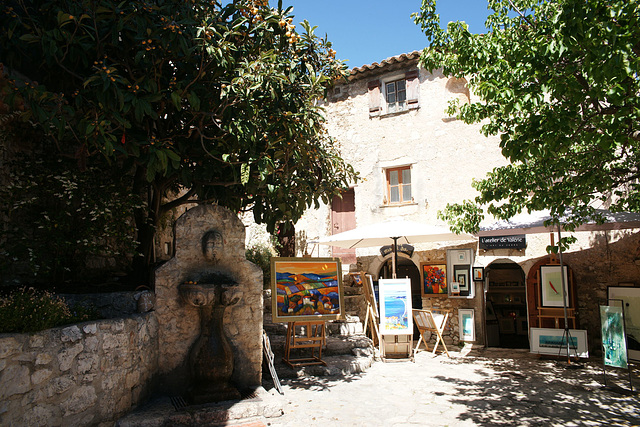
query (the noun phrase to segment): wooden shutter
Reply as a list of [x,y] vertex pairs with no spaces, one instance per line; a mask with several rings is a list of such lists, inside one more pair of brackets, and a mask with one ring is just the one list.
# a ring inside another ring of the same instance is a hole
[[417,109],[419,106],[419,74],[418,70],[408,71],[405,75],[407,103],[409,109]]
[[380,116],[382,108],[381,103],[381,84],[380,80],[375,80],[368,83],[369,103],[369,113],[370,117],[375,116]]

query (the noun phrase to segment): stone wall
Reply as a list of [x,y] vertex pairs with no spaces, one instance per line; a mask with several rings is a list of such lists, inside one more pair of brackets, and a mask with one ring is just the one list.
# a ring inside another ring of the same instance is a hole
[[150,390],[151,379],[157,369],[158,325],[154,312],[127,318],[88,322],[70,326],[51,329],[31,334],[0,334],[0,426],[57,426],[90,425],[108,426],[146,398]]

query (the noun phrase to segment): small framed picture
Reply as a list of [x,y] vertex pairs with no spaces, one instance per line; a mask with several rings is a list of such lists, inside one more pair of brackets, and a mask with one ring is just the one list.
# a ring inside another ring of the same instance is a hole
[[476,281],[483,281],[484,279],[484,267],[473,267],[473,280]]

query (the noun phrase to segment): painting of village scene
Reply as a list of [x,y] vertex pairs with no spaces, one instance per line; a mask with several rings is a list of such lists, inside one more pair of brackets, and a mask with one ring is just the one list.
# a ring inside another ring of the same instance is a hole
[[380,334],[394,335],[413,334],[411,288],[410,279],[379,279],[380,311]]
[[272,315],[274,322],[282,322],[332,320],[339,318],[342,313],[342,285],[340,260],[331,258],[272,258],[271,266],[272,294]]

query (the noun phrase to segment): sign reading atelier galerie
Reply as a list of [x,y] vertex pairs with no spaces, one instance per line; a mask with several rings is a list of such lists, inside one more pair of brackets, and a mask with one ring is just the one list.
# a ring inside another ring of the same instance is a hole
[[502,249],[526,249],[526,236],[523,234],[520,235],[492,236],[483,236],[479,237],[479,249],[487,250]]
[[[397,252],[406,254],[407,256],[412,257],[414,251],[414,247],[410,245],[406,244],[397,244]],[[386,256],[394,253],[394,249],[393,245],[385,245],[380,248],[380,252],[382,256]]]

